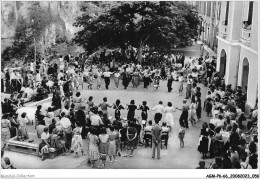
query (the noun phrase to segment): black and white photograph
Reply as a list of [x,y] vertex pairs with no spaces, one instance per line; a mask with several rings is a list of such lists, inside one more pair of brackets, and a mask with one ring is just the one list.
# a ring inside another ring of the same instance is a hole
[[[1,178],[37,178],[50,176],[66,178],[74,172],[86,173],[93,171],[93,177],[112,169],[173,169],[165,175],[164,170],[155,170],[158,177],[175,177],[226,178],[259,178],[258,163],[258,93],[259,5],[259,1],[1,1],[1,173]],[[17,176],[7,169],[24,169],[29,176]],[[68,169],[52,175],[39,169]],[[125,170],[121,177],[131,177],[137,170]],[[150,177],[148,170],[143,170],[139,177]],[[30,177],[27,171],[36,173]],[[188,172],[179,169],[193,169]],[[108,174],[102,177],[114,176]],[[192,174],[194,170],[198,175]],[[79,177],[75,174],[73,178]]]

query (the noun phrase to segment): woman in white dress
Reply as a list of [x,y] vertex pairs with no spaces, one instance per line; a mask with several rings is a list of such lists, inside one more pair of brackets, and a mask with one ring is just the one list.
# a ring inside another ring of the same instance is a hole
[[103,73],[102,73],[101,69],[98,69],[97,76],[97,88],[100,89],[101,89],[102,77]]
[[167,103],[169,104],[165,107],[164,111],[166,114],[165,119],[166,120],[162,122],[166,122],[168,127],[170,127],[170,131],[173,129],[174,125],[174,120],[172,112],[175,112],[175,108],[173,106],[172,108],[172,103],[170,102]]

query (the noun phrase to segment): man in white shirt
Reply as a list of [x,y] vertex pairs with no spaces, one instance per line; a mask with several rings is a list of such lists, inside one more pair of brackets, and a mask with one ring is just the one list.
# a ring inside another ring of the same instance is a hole
[[151,109],[154,110],[155,110],[155,112],[160,114],[161,118],[162,116],[162,115],[164,112],[164,106],[162,104],[164,103],[161,101],[158,102],[160,103],[153,108]]
[[95,114],[90,117],[91,125],[91,126],[98,127],[101,125],[103,125],[103,123],[99,115],[97,115],[97,111],[98,113],[97,109],[92,112]]
[[72,137],[72,133],[71,122],[68,118],[65,117],[65,113],[63,111],[61,114],[62,119],[61,117],[61,119],[59,123],[60,123],[62,129],[65,133],[65,146],[67,150],[70,150]]
[[105,69],[107,70],[103,73],[106,86],[106,89],[109,89],[110,79],[110,75],[114,73],[108,71],[108,69]]
[[164,103],[161,101],[158,102],[160,103],[153,108],[152,109],[153,111],[154,109],[156,113],[160,113],[163,114],[164,112],[164,106],[162,104]]
[[71,122],[66,116],[65,118],[65,114],[63,111],[61,114],[62,119],[61,117],[60,124],[63,129],[67,129],[67,128],[71,127]]

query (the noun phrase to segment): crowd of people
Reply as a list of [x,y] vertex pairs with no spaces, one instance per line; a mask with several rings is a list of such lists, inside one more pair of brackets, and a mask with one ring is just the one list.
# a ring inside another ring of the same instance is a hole
[[[213,118],[208,122],[203,122],[198,145],[198,150],[202,155],[202,159],[215,158],[209,167],[213,169],[258,169],[258,155],[257,153],[258,139],[257,125],[258,121],[258,100],[256,100],[256,105],[251,111],[249,118],[245,117],[245,105],[247,94],[243,92],[241,87],[237,86],[236,91],[232,90],[232,85],[225,85],[223,77],[219,76],[219,74],[215,74],[209,84],[209,86],[204,103],[204,109],[208,117]],[[198,169],[205,168],[205,161],[200,161]]]
[[[111,163],[118,161],[116,156],[121,156],[122,149],[125,149],[124,157],[132,157],[137,146],[147,146],[151,141],[152,149],[151,159],[155,159],[155,150],[157,150],[157,158],[160,159],[160,151],[162,140],[166,136],[166,147],[169,134],[175,125],[172,113],[176,110],[182,111],[179,121],[180,126],[178,134],[180,141],[180,148],[184,147],[185,130],[189,129],[189,123],[194,126],[201,119],[203,110],[212,118],[209,123],[204,123],[201,132],[198,147],[204,158],[218,156],[216,160],[224,161],[230,159],[232,164],[231,168],[237,166],[234,155],[239,153],[239,159],[243,160],[244,154],[249,159],[245,161],[254,169],[257,156],[254,146],[257,142],[257,135],[252,137],[248,145],[245,144],[246,134],[241,132],[245,118],[243,114],[246,100],[246,93],[242,91],[241,87],[237,87],[237,91],[232,91],[232,86],[226,85],[223,79],[216,71],[216,61],[214,57],[210,58],[207,52],[205,57],[195,58],[187,58],[182,54],[172,55],[164,61],[157,64],[124,63],[120,62],[105,64],[86,62],[78,57],[73,57],[68,55],[64,57],[60,56],[59,61],[53,64],[46,63],[44,59],[37,61],[36,66],[32,63],[26,65],[19,69],[2,70],[2,92],[11,93],[10,97],[2,102],[1,138],[4,143],[9,139],[16,136],[19,141],[28,140],[27,124],[32,123],[25,112],[19,115],[15,112],[27,102],[41,100],[48,97],[48,94],[52,93],[52,103],[45,114],[41,105],[37,106],[34,124],[41,141],[39,145],[39,154],[44,161],[48,157],[53,148],[65,155],[73,153],[77,156],[86,154],[91,167],[105,168],[108,155]],[[109,103],[107,98],[103,98],[103,103],[95,104],[93,95],[85,99],[78,90],[83,90],[86,85],[88,90],[95,88],[101,89],[104,80],[106,90],[109,90],[111,76],[113,76],[116,89],[119,89],[121,79],[123,88],[128,89],[131,83],[134,89],[139,91],[141,82],[145,91],[152,85],[155,91],[159,90],[161,80],[167,80],[168,93],[172,91],[172,81],[179,81],[178,94],[183,95],[183,82],[187,83],[185,97],[182,108],[174,107],[170,101],[164,107],[162,100],[153,108],[148,107],[147,102],[143,101],[139,106],[135,104],[135,100],[131,100],[129,104],[123,105],[119,99],[113,103]],[[248,124],[248,130],[251,135],[255,134],[255,128],[257,121],[257,105]],[[201,89],[197,84],[203,83],[210,86],[203,106],[201,99]],[[127,116],[121,116],[121,110],[128,110]],[[154,117],[148,117],[148,111],[155,111]],[[108,114],[108,108],[115,109],[114,114]],[[136,110],[141,110],[141,116],[136,116]],[[83,139],[87,139],[87,146],[83,146]],[[240,149],[242,144],[244,148],[243,157]],[[161,116],[166,112],[165,119]],[[88,148],[85,154],[83,148]],[[190,104],[186,103],[190,99]],[[245,164],[241,161],[241,166]],[[226,140],[223,144],[222,139]]]

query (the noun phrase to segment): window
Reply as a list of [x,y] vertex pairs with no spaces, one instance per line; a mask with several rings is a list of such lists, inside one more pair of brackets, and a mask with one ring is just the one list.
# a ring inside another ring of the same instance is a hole
[[216,7],[216,2],[211,2],[213,3],[212,12],[212,18],[215,19]]
[[221,2],[218,2],[217,11],[217,20],[220,20],[221,8]]
[[247,2],[249,1],[245,2],[244,3],[244,7],[243,11],[244,9],[243,16],[243,28],[249,30],[251,30],[252,19],[253,13],[253,1]]
[[211,12],[211,2],[209,0],[207,3],[207,16],[210,16]]
[[203,5],[203,14],[206,15],[206,2],[204,2]]
[[228,25],[228,21],[229,7],[229,1],[227,1],[226,7],[226,11],[225,18],[224,25]]
[[248,18],[248,25],[251,25],[252,21],[253,9],[253,1],[250,1],[249,4]]

